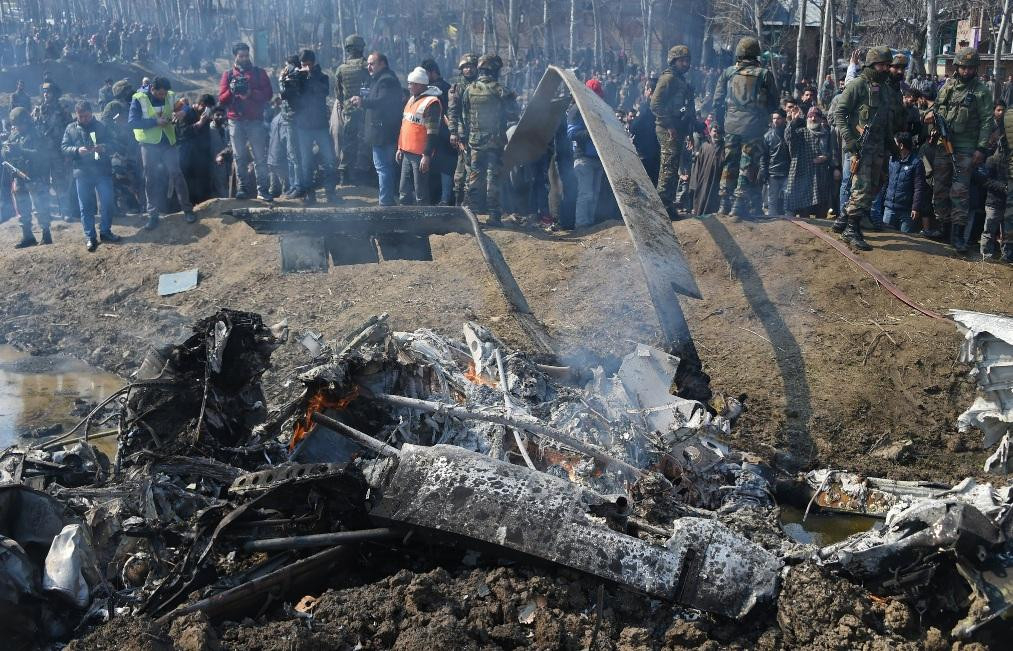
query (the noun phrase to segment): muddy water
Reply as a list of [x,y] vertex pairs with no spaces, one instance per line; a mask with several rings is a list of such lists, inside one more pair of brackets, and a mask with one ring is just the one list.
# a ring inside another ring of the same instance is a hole
[[856,533],[867,531],[881,520],[861,515],[846,515],[833,513],[817,512],[815,508],[811,510],[808,518],[802,523],[804,510],[788,505],[781,505],[781,525],[786,534],[796,541],[823,546],[838,542]]
[[67,430],[80,420],[80,416],[74,416],[75,399],[83,399],[93,404],[107,397],[125,383],[117,376],[103,372],[75,359],[63,357],[32,357],[10,346],[0,345],[0,449],[17,442],[24,431],[39,427],[46,427],[59,423]]

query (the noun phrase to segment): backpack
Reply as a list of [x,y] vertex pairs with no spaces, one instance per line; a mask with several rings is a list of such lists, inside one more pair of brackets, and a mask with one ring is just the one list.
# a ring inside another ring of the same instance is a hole
[[727,82],[727,104],[729,108],[745,112],[756,106],[760,93],[762,82],[762,77],[767,70],[759,66],[748,66],[737,69]]

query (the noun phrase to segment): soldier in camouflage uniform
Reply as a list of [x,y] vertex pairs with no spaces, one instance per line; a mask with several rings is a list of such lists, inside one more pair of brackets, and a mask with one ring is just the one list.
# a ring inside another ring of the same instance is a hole
[[69,112],[60,100],[61,90],[57,85],[51,82],[46,82],[41,87],[42,103],[34,109],[32,116],[38,130],[47,146],[49,169],[39,177],[49,184],[50,180],[57,196],[61,211],[66,221],[80,221],[80,211],[76,190],[71,168],[59,151],[65,129],[73,119]]
[[1013,191],[1013,157],[1009,153],[1009,143],[1013,141],[1013,111],[1008,110],[1004,115],[1002,124],[1003,134],[996,157],[1005,157],[1007,178],[1006,183],[1006,202],[1003,214],[990,214],[986,208],[986,218],[980,243],[980,248],[983,258],[991,256],[997,239],[1001,218],[1002,224],[1001,260],[1007,263],[1013,264],[1013,195],[1009,194]]
[[685,140],[695,122],[695,91],[685,77],[691,63],[689,48],[684,45],[676,45],[669,50],[668,57],[669,66],[661,74],[651,99],[651,109],[655,116],[656,133],[660,146],[660,163],[658,181],[658,192],[671,218],[678,216],[674,200],[678,182],[679,165]]
[[12,192],[20,219],[22,234],[22,239],[14,248],[24,248],[38,244],[32,230],[32,216],[33,210],[41,230],[41,240],[43,244],[51,244],[49,188],[46,178],[50,165],[52,153],[48,144],[37,130],[25,108],[17,107],[10,112],[12,131],[2,149],[3,158],[24,173],[28,180],[14,175]]
[[342,108],[343,123],[340,140],[341,158],[338,170],[340,184],[344,185],[361,180],[371,166],[371,151],[364,139],[364,110],[359,106],[353,106],[350,101],[352,97],[361,95],[361,89],[370,87],[370,78],[364,53],[365,42],[361,36],[354,34],[347,37],[345,41],[346,60],[338,68],[335,78],[335,86],[338,102]]
[[892,60],[890,48],[874,47],[867,52],[865,65],[860,74],[850,81],[836,101],[833,119],[841,138],[843,150],[851,156],[852,173],[850,183],[850,196],[846,208],[842,208],[842,219],[835,223],[834,230],[842,233],[842,239],[855,249],[872,250],[861,233],[862,217],[868,218],[875,198],[886,180],[886,163],[889,151],[893,146],[894,107],[892,94],[886,85],[889,66]]
[[939,89],[932,111],[923,118],[927,124],[936,124],[936,115],[944,119],[949,133],[949,143],[954,151],[951,157],[945,149],[946,145],[937,126],[935,138],[929,141],[935,150],[933,177],[933,201],[935,213],[940,222],[950,224],[950,243],[958,253],[963,254],[968,250],[964,232],[968,221],[970,177],[973,169],[984,163],[989,143],[992,97],[986,85],[976,77],[979,58],[977,51],[970,48],[962,48],[953,58],[958,71]]
[[470,153],[470,167],[467,180],[467,205],[478,212],[487,212],[491,223],[500,223],[500,179],[503,150],[506,144],[506,130],[508,122],[517,120],[519,112],[515,93],[500,83],[497,79],[503,62],[498,55],[485,55],[478,62],[478,79],[464,91],[461,101],[461,120],[458,131],[458,137],[467,142]]
[[728,68],[719,76],[714,92],[713,101],[716,123],[724,138],[724,164],[720,183],[721,211],[745,218],[762,214],[761,183],[758,177],[759,166],[765,154],[764,137],[771,114],[778,106],[778,93],[774,76],[770,70],[761,66],[758,60],[760,53],[759,41],[752,37],[743,37],[736,46],[736,64]]
[[459,151],[454,179],[455,204],[460,205],[464,204],[466,181],[470,162],[466,139],[461,139],[458,134],[461,121],[461,100],[465,91],[477,78],[477,69],[478,57],[472,53],[463,54],[458,66],[459,75],[455,80],[449,91],[447,118],[447,124],[449,129],[451,145]]

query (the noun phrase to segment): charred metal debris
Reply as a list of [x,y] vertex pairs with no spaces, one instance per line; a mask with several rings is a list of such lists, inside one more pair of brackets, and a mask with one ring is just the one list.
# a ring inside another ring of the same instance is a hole
[[[965,637],[1007,612],[1013,602],[1010,491],[967,481],[953,489],[858,477],[834,471],[813,472],[800,483],[811,508],[869,513],[884,518],[882,526],[821,549],[784,541],[778,549],[755,543],[725,523],[751,511],[771,514],[782,486],[769,468],[721,443],[744,406],[726,397],[720,410],[671,394],[679,359],[647,346],[637,346],[614,371],[543,365],[505,346],[483,326],[467,322],[460,341],[428,330],[394,332],[385,314],[373,318],[340,342],[302,337],[313,360],[291,376],[285,404],[268,405],[261,383],[275,349],[289,340],[287,325],[267,327],[256,314],[225,310],[198,322],[186,342],[150,352],[129,384],[60,438],[0,454],[0,635],[32,647],[67,639],[116,616],[143,615],[165,624],[179,615],[201,610],[212,620],[258,613],[354,560],[356,546],[372,544],[424,555],[433,543],[497,559],[565,567],[606,583],[721,617],[742,618],[774,601],[785,564],[811,559],[875,590],[876,595],[903,597],[924,613],[946,613]],[[115,451],[109,459],[91,430],[102,409],[116,413]]]

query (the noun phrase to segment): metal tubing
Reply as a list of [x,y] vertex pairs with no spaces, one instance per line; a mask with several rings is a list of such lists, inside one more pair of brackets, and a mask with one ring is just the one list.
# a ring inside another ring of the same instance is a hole
[[388,539],[401,537],[402,533],[390,528],[370,529],[289,537],[253,540],[243,544],[244,551],[255,552],[277,551],[330,546]]
[[370,450],[382,456],[389,457],[395,457],[399,454],[397,449],[369,435],[332,418],[326,416],[321,413],[317,412],[312,414],[312,419],[319,424],[323,425],[351,439]]

